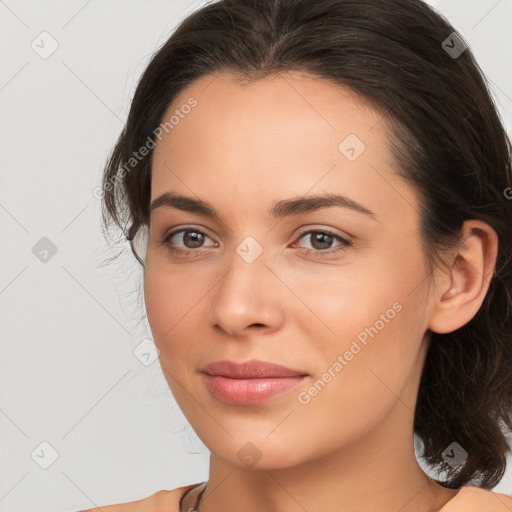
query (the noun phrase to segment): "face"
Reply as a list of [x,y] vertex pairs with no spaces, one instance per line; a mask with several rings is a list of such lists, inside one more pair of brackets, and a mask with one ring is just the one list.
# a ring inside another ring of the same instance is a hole
[[[419,202],[415,191],[399,179],[387,145],[387,121],[347,89],[295,72],[247,84],[232,75],[204,76],[180,93],[163,117],[166,121],[179,109],[178,119],[157,144],[153,157],[151,202],[160,199],[152,211],[145,274],[145,297],[148,319],[166,379],[177,402],[199,437],[214,454],[242,468],[245,453],[260,459],[259,468],[289,467],[348,446],[380,428],[391,411],[401,408],[395,433],[409,432],[424,354],[429,308],[425,291],[427,272],[419,237]],[[209,363],[225,359],[242,363],[254,359],[286,366],[301,376],[249,380],[206,376],[201,370]],[[179,195],[208,204],[212,212],[191,201],[175,199]]]

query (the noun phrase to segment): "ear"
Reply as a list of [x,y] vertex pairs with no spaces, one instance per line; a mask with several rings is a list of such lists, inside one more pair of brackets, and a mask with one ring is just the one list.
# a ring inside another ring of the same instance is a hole
[[435,299],[428,328],[432,331],[438,333],[449,333],[463,326],[473,318],[480,308],[488,290],[494,271],[498,250],[498,238],[496,232],[485,222],[475,220],[465,221],[462,227],[464,238],[462,243],[455,255],[450,257],[449,264],[449,270],[437,281]]

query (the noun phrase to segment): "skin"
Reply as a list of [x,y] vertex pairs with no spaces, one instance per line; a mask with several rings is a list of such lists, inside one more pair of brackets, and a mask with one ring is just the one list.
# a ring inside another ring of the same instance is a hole
[[[497,235],[487,224],[477,221],[465,222],[466,243],[445,257],[449,268],[429,274],[419,238],[419,199],[415,191],[398,177],[387,143],[388,126],[385,119],[351,91],[307,75],[294,72],[265,78],[249,85],[233,75],[204,76],[184,90],[169,107],[166,119],[193,95],[199,103],[157,143],[153,157],[151,201],[168,191],[210,202],[222,217],[218,220],[203,214],[162,207],[152,211],[145,274],[145,297],[148,319],[170,389],[194,430],[211,452],[209,482],[200,506],[201,512],[217,512],[229,510],[289,512],[309,510],[342,511],[419,512],[439,510],[458,491],[445,489],[427,477],[416,461],[413,442],[413,412],[431,332],[452,332],[474,317],[486,294],[496,259]],[[199,373],[204,364],[226,358],[241,361],[260,358],[309,373],[305,383],[268,401],[251,406],[227,404],[212,396]],[[275,201],[324,193],[344,194],[374,212],[373,217],[338,205],[274,220],[266,212]],[[299,392],[308,390],[367,327],[373,326],[395,302],[403,306],[324,387],[306,405],[298,400]],[[337,147],[351,133],[365,143],[365,150],[352,162]],[[354,242],[341,250],[336,238],[323,249],[305,231],[329,231]],[[202,247],[196,248],[179,233],[165,246],[165,235],[181,227],[206,234]],[[250,264],[235,250],[250,235],[264,251]],[[250,441],[261,458],[249,468],[236,454]],[[196,497],[188,494],[182,508],[188,511]],[[170,247],[191,251],[188,255],[174,253]]]

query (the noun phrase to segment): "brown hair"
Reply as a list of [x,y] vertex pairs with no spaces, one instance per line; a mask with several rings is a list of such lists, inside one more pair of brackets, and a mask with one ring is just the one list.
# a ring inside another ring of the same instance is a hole
[[[509,449],[503,428],[512,429],[512,245],[512,202],[505,191],[512,191],[511,148],[483,74],[463,40],[440,14],[419,0],[224,0],[208,4],[186,18],[153,56],[137,86],[125,126],[106,165],[103,180],[103,221],[108,230],[112,222],[126,234],[126,223],[132,223],[126,236],[131,241],[140,228],[149,225],[152,151],[131,170],[125,164],[150,139],[174,97],[201,75],[227,71],[251,81],[286,71],[303,71],[352,89],[384,115],[391,124],[390,147],[397,163],[397,172],[421,194],[421,240],[429,266],[442,262],[443,251],[459,243],[463,221],[477,218],[489,224],[499,236],[499,249],[495,273],[481,308],[469,323],[449,334],[433,333],[421,380],[413,428],[422,445],[422,456],[428,465],[447,474],[444,486],[457,488],[468,483],[492,489],[502,478]],[[452,468],[443,458],[443,451],[455,440],[468,454],[462,467]]]

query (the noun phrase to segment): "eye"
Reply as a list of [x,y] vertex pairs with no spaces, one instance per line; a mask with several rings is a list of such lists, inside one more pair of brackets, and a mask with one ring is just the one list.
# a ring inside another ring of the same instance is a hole
[[[298,239],[309,239],[311,248],[307,247],[299,247],[309,254],[316,256],[328,256],[343,250],[352,245],[352,241],[346,239],[338,235],[327,230],[309,230],[302,233]],[[165,237],[161,243],[168,246],[170,250],[179,253],[189,254],[196,249],[200,249],[205,247],[204,243],[208,239],[212,240],[213,244],[208,247],[218,247],[217,242],[213,241],[210,237],[200,230],[195,228],[181,228],[171,232]],[[298,242],[296,242],[290,247],[296,247]]]
[[[170,249],[179,252],[183,252],[187,253],[191,251],[187,250],[188,249],[192,250],[195,249],[202,248],[206,239],[210,239],[206,234],[199,230],[194,228],[182,228],[169,233],[162,242],[162,244],[168,245]],[[182,245],[181,247],[175,247],[175,240],[180,240]],[[217,246],[215,241],[213,246]]]
[[[316,256],[326,256],[346,249],[347,247],[352,245],[352,241],[346,239],[332,232],[324,230],[308,230],[300,235],[299,240],[304,238],[305,239],[309,238],[311,248],[304,248],[307,253]],[[334,242],[337,242],[333,250],[326,250],[332,248]],[[292,247],[298,245],[295,242]]]

